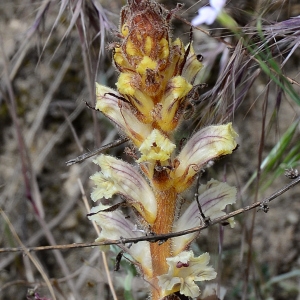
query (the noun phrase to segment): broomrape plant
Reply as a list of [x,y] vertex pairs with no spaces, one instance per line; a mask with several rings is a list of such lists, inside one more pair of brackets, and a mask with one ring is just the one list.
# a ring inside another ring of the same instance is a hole
[[[172,16],[179,7],[172,11],[167,10],[152,0],[128,0],[128,4],[121,10],[120,30],[119,34],[120,42],[113,44],[113,62],[120,73],[116,84],[117,90],[97,84],[96,89],[96,108],[117,125],[139,151],[140,155],[136,157],[134,165],[108,155],[100,155],[94,162],[100,166],[100,171],[90,177],[96,185],[91,195],[93,201],[110,198],[116,194],[121,195],[132,209],[136,218],[133,222],[126,218],[121,211],[108,209],[103,204],[93,207],[89,218],[97,223],[102,230],[98,240],[140,237],[146,232],[156,235],[185,230],[198,225],[201,220],[198,204],[194,201],[182,212],[180,208],[183,201],[181,194],[191,187],[198,173],[212,160],[231,153],[237,146],[235,139],[237,135],[230,123],[222,125],[214,125],[203,128],[189,139],[181,150],[177,152],[178,146],[173,136],[181,122],[192,95],[197,87],[196,78],[202,66],[195,53],[191,42],[185,47],[180,39],[171,39],[170,25]],[[170,239],[163,243],[151,243],[143,241],[130,246],[122,245],[121,248],[130,255],[137,268],[149,286],[151,299],[170,299],[174,293],[192,297],[200,296],[200,291],[195,281],[213,280],[217,274],[209,264],[209,253],[197,256],[189,249],[191,242],[198,236],[194,233]],[[213,218],[221,216],[226,205],[235,202],[236,189],[225,184],[212,179],[205,185],[200,186],[198,199],[204,215]]]

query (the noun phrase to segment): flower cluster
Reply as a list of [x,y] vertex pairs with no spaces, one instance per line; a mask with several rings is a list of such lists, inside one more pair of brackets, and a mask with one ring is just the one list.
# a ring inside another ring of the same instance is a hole
[[[202,65],[198,60],[191,43],[185,47],[180,39],[171,40],[170,25],[173,11],[168,11],[152,0],[128,0],[128,4],[122,9],[120,27],[120,42],[114,43],[113,54],[113,61],[119,73],[116,90],[97,84],[96,91],[97,102],[95,107],[117,125],[122,132],[129,137],[133,145],[138,149],[140,154],[134,165],[107,155],[100,155],[94,162],[100,166],[100,171],[90,177],[96,184],[91,196],[93,201],[110,198],[116,194],[121,195],[136,217],[133,222],[125,218],[121,211],[108,209],[101,204],[93,208],[90,219],[96,222],[102,229],[98,240],[138,237],[143,235],[142,230],[136,230],[137,226],[154,234],[160,234],[183,230],[199,225],[200,216],[197,204],[193,203],[183,212],[178,212],[180,194],[192,185],[197,174],[209,161],[231,153],[237,146],[235,139],[237,135],[230,124],[209,126],[194,134],[178,152],[174,133],[182,121],[196,83],[196,79]],[[187,251],[196,234],[192,234],[171,239],[162,244],[156,243],[140,242],[130,247],[122,246],[123,250],[129,253],[146,280],[150,285],[152,299],[161,299],[176,292],[192,297],[197,297],[200,293],[195,281],[212,280],[216,275],[215,271],[208,265],[210,255],[206,253],[194,258],[193,251]],[[205,214],[212,218],[220,216],[226,205],[234,202],[236,191],[227,185],[213,180],[205,186],[200,187],[199,200]]]

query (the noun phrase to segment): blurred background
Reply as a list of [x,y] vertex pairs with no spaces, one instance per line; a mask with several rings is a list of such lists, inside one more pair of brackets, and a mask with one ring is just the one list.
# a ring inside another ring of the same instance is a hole
[[[119,138],[119,132],[102,114],[87,107],[85,102],[95,106],[94,81],[114,88],[118,74],[111,62],[111,52],[107,49],[110,43],[118,41],[117,34],[120,9],[127,1],[72,0],[15,0],[0,2],[0,131],[0,248],[20,247],[19,239],[28,247],[93,242],[98,235],[86,216],[88,212],[83,199],[92,206],[90,195],[92,184],[89,178],[97,169],[91,158],[70,166],[65,165],[67,161]],[[299,87],[300,55],[300,4],[297,0],[259,1],[227,1],[225,10],[240,26],[240,34],[233,34],[216,22],[210,26],[201,26],[204,32],[194,28],[193,45],[196,53],[202,55],[204,68],[197,80],[208,85],[199,90],[188,108],[187,117],[178,132],[179,137],[189,137],[193,131],[207,125],[231,121],[239,136],[239,148],[231,155],[217,162],[205,172],[201,179],[202,184],[211,178],[230,183],[238,188],[238,201],[230,210],[240,208],[262,199],[290,182],[284,175],[285,169],[299,167],[300,149],[299,127],[300,105]],[[300,300],[300,186],[296,186],[272,202],[268,213],[253,210],[237,217],[234,230],[217,225],[202,232],[193,247],[198,253],[209,251],[218,274],[216,282],[226,290],[225,299],[249,299]],[[57,299],[113,299],[104,267],[103,258],[98,248],[71,249],[31,252],[32,258],[22,252],[0,252],[0,299],[52,299],[44,278],[49,278]],[[146,285],[129,262],[122,259],[120,271],[113,271],[118,248],[113,246],[107,258],[117,299],[147,299]],[[189,42],[190,21],[207,1],[184,0],[184,6],[173,19],[173,38],[180,37],[185,43]],[[125,158],[125,144],[105,151],[110,154]],[[169,9],[175,8],[177,2],[166,0],[159,2]],[[42,266],[42,272],[35,267],[33,260]],[[195,189],[185,196],[191,200]]]

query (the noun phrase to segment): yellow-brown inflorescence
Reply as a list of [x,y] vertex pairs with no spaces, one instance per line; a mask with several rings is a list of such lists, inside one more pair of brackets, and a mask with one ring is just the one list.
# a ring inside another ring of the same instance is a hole
[[[122,9],[120,31],[122,37],[122,41],[114,50],[113,58],[117,69],[121,72],[117,84],[118,91],[132,106],[133,111],[136,117],[143,123],[150,124],[154,128],[158,129],[167,134],[174,130],[180,121],[186,105],[186,97],[192,88],[192,84],[188,80],[193,80],[202,66],[192,51],[188,53],[185,50],[182,42],[178,39],[172,41],[170,37],[170,23],[171,13],[152,1],[132,1]],[[189,60],[190,67],[184,69],[187,59]],[[190,77],[187,80],[185,74]],[[189,54],[188,59],[185,54]]]
[[[131,140],[142,154],[136,162],[143,174],[142,176],[134,166],[109,156],[101,156],[95,161],[102,170],[91,177],[97,186],[91,196],[95,202],[103,197],[109,198],[114,194],[121,194],[133,208],[137,218],[137,225],[148,229],[155,234],[170,233],[175,228],[180,231],[186,222],[183,218],[191,218],[197,212],[196,220],[200,221],[196,206],[191,208],[177,220],[175,216],[178,209],[178,195],[190,187],[198,171],[211,160],[230,153],[236,148],[235,133],[230,124],[210,126],[199,131],[189,140],[178,155],[175,154],[176,144],[173,137],[174,131],[180,124],[194,86],[196,77],[202,66],[194,52],[192,45],[184,46],[180,39],[171,40],[170,23],[173,14],[152,0],[128,0],[128,4],[122,9],[120,29],[120,42],[114,44],[113,59],[116,67],[120,73],[117,83],[117,91],[97,84],[97,100],[96,107],[117,125]],[[186,251],[196,235],[191,235],[182,241],[178,238],[161,243],[148,243],[138,244],[127,250],[136,261],[145,278],[150,284],[152,299],[160,299],[178,291],[190,297],[199,296],[199,289],[193,282],[199,280],[210,280],[216,275],[212,268],[208,266],[209,255],[194,257],[192,253]],[[139,236],[130,221],[123,219],[122,213],[99,211],[91,217],[103,228],[99,239],[124,237],[124,230],[129,232],[127,237]],[[214,188],[219,190],[206,193],[202,200],[202,204],[212,203],[215,210],[222,210],[226,204],[233,203],[228,198],[228,193],[222,194],[223,185],[214,184]],[[212,197],[228,202],[222,206],[216,201],[210,202]],[[108,220],[116,222],[115,226],[107,224]],[[234,188],[229,194],[233,198],[235,194]],[[146,260],[141,253],[148,254]]]

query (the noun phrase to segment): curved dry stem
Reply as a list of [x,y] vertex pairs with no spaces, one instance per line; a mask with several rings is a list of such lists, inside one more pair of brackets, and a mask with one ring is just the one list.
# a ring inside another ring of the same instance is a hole
[[[267,212],[269,203],[284,193],[295,186],[300,182],[300,176],[299,176],[291,182],[268,197],[262,200],[234,211],[218,218],[206,222],[202,225],[186,230],[172,233],[155,235],[144,236],[137,238],[122,238],[118,240],[108,240],[100,242],[71,244],[65,245],[50,246],[32,247],[26,248],[27,251],[39,251],[61,249],[83,248],[107,245],[115,245],[136,243],[140,241],[157,242],[164,242],[171,238],[180,236],[196,232],[200,232],[203,230],[216,224],[221,224],[228,219],[252,210],[258,207],[261,211]],[[23,251],[23,248],[0,248],[0,253],[9,252],[18,252]]]

